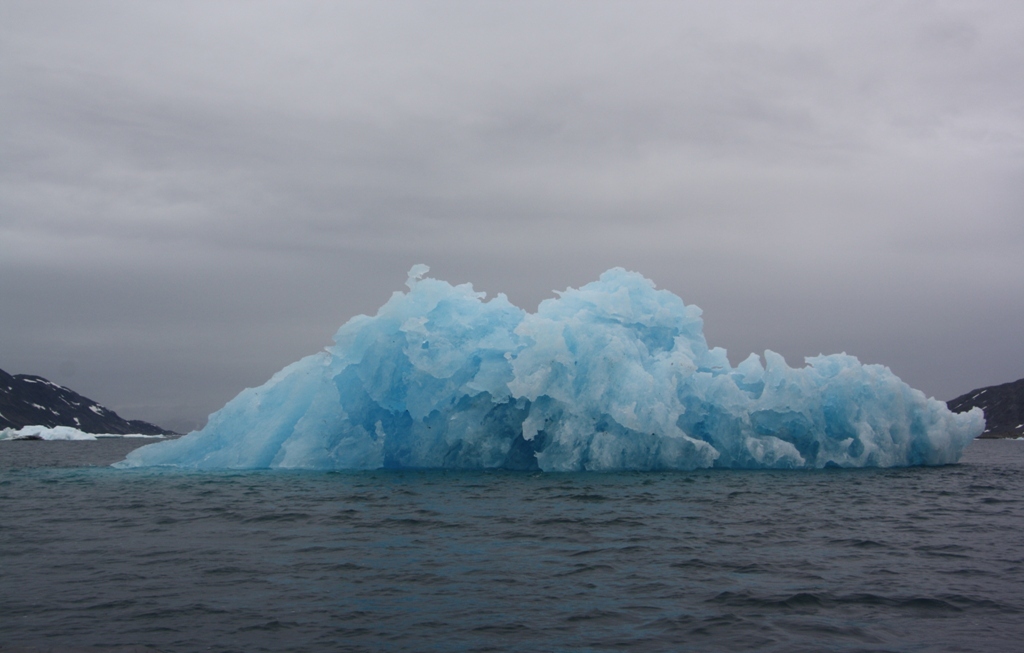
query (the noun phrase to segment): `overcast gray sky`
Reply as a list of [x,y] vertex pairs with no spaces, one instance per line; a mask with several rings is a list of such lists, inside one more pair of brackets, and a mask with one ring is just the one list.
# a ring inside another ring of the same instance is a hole
[[843,351],[887,366],[913,386],[941,399],[1024,376],[1024,8],[1019,0],[975,2],[275,2],[7,2],[0,3],[0,367],[11,373],[38,373],[133,417],[188,431],[245,387],[260,384],[279,368],[328,344],[335,330],[354,314],[371,313],[403,284],[410,265],[426,262],[436,277],[507,295],[529,311],[555,290],[585,284],[613,265],[634,269],[703,309],[709,344],[728,348],[733,363],[771,348],[799,366],[804,356]]

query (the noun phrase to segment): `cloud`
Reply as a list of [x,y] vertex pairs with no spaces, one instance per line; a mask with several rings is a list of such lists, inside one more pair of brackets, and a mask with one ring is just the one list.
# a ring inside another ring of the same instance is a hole
[[[81,359],[76,376],[112,407],[146,406],[143,418],[194,420],[299,355],[323,345],[340,322],[357,312],[371,312],[400,286],[410,264],[426,261],[440,277],[472,282],[531,308],[554,289],[585,283],[610,265],[632,266],[706,310],[709,336],[739,356],[771,346],[791,358],[845,349],[869,361],[888,363],[911,384],[946,398],[975,386],[1021,377],[1019,340],[1005,324],[1021,322],[1024,158],[1022,12],[1016,3],[728,3],[227,3],[111,3],[6,3],[0,11],[0,179],[0,286],[7,308],[0,318],[0,366],[59,377],[61,363]],[[185,386],[198,398],[186,409],[177,400]],[[81,320],[57,321],[58,308],[76,312]]]

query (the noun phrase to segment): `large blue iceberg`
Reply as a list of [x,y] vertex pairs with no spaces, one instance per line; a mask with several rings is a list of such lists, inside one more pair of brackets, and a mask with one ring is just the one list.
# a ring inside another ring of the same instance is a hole
[[501,295],[488,301],[468,284],[456,286],[424,276],[428,268],[419,264],[410,270],[407,293],[396,292],[374,317],[356,316],[338,330],[332,347],[285,367],[261,387],[246,389],[210,418],[206,427],[179,439],[141,447],[117,465],[121,467],[170,466],[194,469],[370,469],[379,468],[536,469],[551,471],[728,468],[801,468],[930,465],[956,463],[968,443],[985,429],[981,409],[954,415],[943,403],[909,387],[884,366],[862,364],[846,354],[809,357],[804,368],[792,368],[775,352],[752,354],[734,369],[724,349],[707,347],[700,310],[636,273],[612,268],[597,281],[542,302],[534,315],[521,310]]

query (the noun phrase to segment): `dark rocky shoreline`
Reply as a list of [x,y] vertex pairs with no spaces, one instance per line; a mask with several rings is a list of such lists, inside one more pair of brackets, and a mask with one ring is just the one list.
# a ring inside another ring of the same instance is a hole
[[87,433],[114,434],[173,435],[171,431],[141,420],[126,420],[113,411],[69,389],[39,376],[22,374],[11,375],[0,369],[0,429],[8,428],[19,429],[25,426],[69,426]]
[[978,406],[984,410],[987,428],[980,437],[984,439],[1016,438],[1024,437],[1024,378],[1013,382],[976,389],[947,402],[947,406],[954,412],[964,412]]

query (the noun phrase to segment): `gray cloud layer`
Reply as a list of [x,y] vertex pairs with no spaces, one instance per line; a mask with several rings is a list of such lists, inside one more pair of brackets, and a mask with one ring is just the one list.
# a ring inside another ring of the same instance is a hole
[[403,284],[409,265],[425,261],[438,277],[501,293],[530,309],[554,290],[585,283],[610,266],[632,267],[705,310],[708,337],[737,360],[770,347],[797,365],[805,355],[844,351],[888,366],[914,386],[945,400],[974,387],[1024,377],[1024,261],[1024,6],[1014,2],[485,3],[418,3],[3,3],[0,18],[0,368],[48,376],[134,417],[188,430],[245,386],[258,384],[282,366],[325,345],[344,319],[374,310]]

